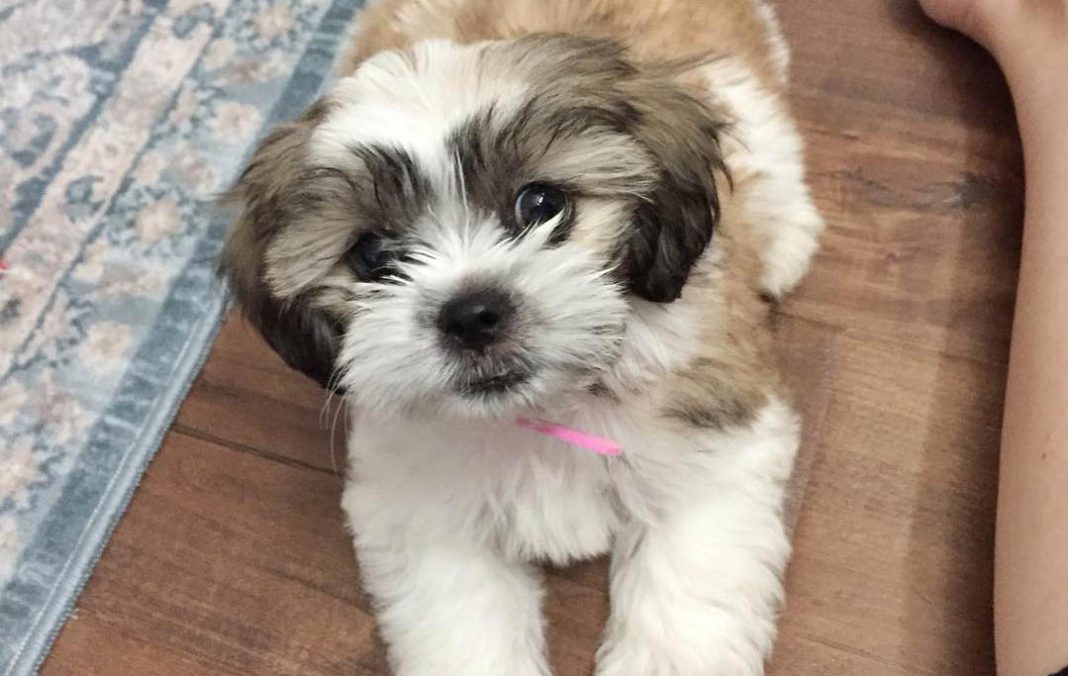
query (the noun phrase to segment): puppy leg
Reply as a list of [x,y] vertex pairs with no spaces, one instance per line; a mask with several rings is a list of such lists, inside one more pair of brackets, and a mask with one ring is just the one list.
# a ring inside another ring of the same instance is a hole
[[792,167],[783,166],[779,172],[762,176],[754,191],[767,195],[776,195],[778,199],[770,197],[754,211],[759,219],[754,226],[767,243],[761,254],[763,273],[761,280],[761,291],[778,300],[796,287],[808,270],[811,260],[819,248],[819,239],[825,227],[824,221],[812,202],[801,168],[801,160],[799,156]]
[[753,227],[762,245],[760,253],[763,270],[760,282],[761,290],[774,298],[780,298],[794,288],[803,278],[819,246],[819,239],[826,225],[814,204],[805,177],[802,142],[795,124],[786,111],[774,105],[772,99],[762,99],[754,95],[753,101],[762,101],[767,107],[759,117],[753,110],[747,127],[754,146],[739,157],[739,174],[748,177],[746,208]]
[[782,404],[770,406],[754,429],[728,444],[712,446],[708,488],[653,524],[633,524],[620,537],[613,555],[611,592],[612,610],[604,644],[599,653],[597,676],[760,676],[776,636],[776,618],[783,594],[782,579],[790,548],[781,517],[783,493],[798,441],[793,415]]
[[796,125],[780,96],[768,91],[751,71],[737,60],[727,58],[710,65],[706,71],[712,96],[727,107],[734,120],[730,133],[724,137],[724,150],[738,187],[745,191],[745,213],[761,243],[760,256],[763,268],[760,284],[762,291],[775,298],[780,298],[800,282],[818,248],[819,238],[825,227],[824,221],[814,205],[805,177],[803,141]]
[[365,530],[353,489],[346,490],[345,507],[356,535],[356,549],[364,584],[375,600],[380,631],[390,649],[390,660],[396,676],[546,676],[549,672],[544,655],[544,638],[540,612],[541,586],[535,570],[521,564],[508,562],[490,548],[463,541],[385,541],[384,532],[402,532],[403,524]]

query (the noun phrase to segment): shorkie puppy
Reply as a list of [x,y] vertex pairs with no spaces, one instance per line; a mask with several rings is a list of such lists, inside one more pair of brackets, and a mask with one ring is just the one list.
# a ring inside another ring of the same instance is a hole
[[762,673],[773,644],[789,544],[782,521],[783,494],[798,444],[798,419],[784,396],[770,350],[769,302],[795,286],[806,271],[823,225],[804,182],[801,143],[784,101],[788,54],[772,10],[760,0],[379,0],[366,9],[337,82],[300,117],[266,137],[230,195],[241,211],[228,236],[221,265],[245,314],[290,365],[345,395],[353,422],[344,500],[365,584],[377,602],[379,626],[400,676],[538,676],[548,674],[537,562],[560,564],[612,552],[611,616],[598,657],[598,676],[749,676]]

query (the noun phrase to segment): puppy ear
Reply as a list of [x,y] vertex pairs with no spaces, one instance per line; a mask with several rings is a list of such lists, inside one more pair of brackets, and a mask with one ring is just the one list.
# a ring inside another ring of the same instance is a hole
[[709,106],[686,93],[667,76],[638,84],[632,95],[641,116],[635,134],[653,158],[660,172],[656,185],[649,198],[637,207],[634,216],[633,230],[625,244],[622,269],[631,292],[644,299],[660,303],[672,302],[679,297],[693,267],[711,240],[718,217],[718,201],[715,178],[716,171],[726,171],[720,152],[719,137],[723,126]]
[[342,325],[331,315],[314,305],[309,292],[282,300],[276,296],[265,279],[264,271],[266,251],[273,236],[293,222],[296,216],[293,205],[300,202],[293,196],[299,193],[305,147],[316,119],[324,113],[320,104],[316,104],[296,122],[278,127],[262,143],[234,187],[221,200],[239,209],[239,215],[231,225],[220,257],[219,274],[226,279],[244,315],[288,365],[315,380],[324,387],[330,387]]
[[269,344],[288,365],[319,383],[322,387],[338,391],[342,389],[333,379],[341,332],[340,323],[322,310],[314,309],[304,301],[291,302],[281,305],[269,298],[253,315],[246,310],[246,314]]

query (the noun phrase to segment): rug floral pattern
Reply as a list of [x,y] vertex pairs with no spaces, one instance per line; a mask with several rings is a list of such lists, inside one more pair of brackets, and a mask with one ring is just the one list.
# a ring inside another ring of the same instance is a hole
[[33,672],[65,617],[203,358],[225,305],[225,294],[212,274],[226,220],[212,200],[227,185],[267,123],[292,116],[319,91],[355,9],[356,0],[322,2],[291,0],[16,0],[0,6],[0,307],[0,674]]

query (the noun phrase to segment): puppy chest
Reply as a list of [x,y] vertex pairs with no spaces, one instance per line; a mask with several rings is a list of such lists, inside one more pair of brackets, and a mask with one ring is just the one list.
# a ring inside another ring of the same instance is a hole
[[559,564],[604,553],[622,520],[608,460],[512,426],[489,430],[450,425],[416,428],[409,426],[379,426],[363,424],[350,440],[350,490],[357,497],[358,513],[350,515],[357,530],[371,521],[407,538],[463,538],[495,544],[506,556],[525,559],[545,559]]
[[502,519],[497,525],[496,536],[505,554],[525,559],[544,559],[561,564],[598,555],[608,550],[612,539],[623,521],[615,494],[604,471],[582,472],[557,467],[557,471],[534,471],[513,494],[502,494]]

